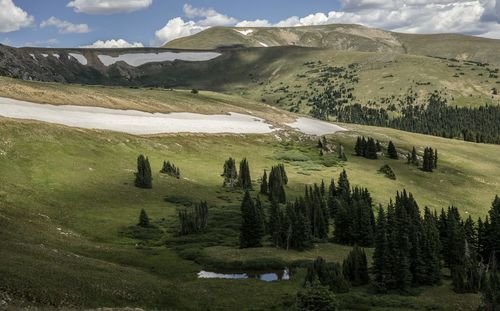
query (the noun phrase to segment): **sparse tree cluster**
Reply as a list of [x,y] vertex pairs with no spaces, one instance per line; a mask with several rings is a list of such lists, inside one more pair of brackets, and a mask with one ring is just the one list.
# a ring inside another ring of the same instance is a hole
[[377,159],[378,157],[377,153],[380,149],[381,148],[379,142],[370,137],[367,139],[364,137],[358,137],[356,143],[355,148],[355,152],[356,156],[360,156],[364,157],[368,159]]
[[162,174],[166,174],[168,175],[176,178],[179,179],[181,175],[180,173],[180,169],[173,164],[168,161],[164,161],[162,170],[160,171]]
[[206,230],[208,226],[208,206],[207,202],[203,201],[191,208],[186,208],[178,211],[178,217],[180,226],[179,229],[179,233],[182,235],[186,235],[200,233]]
[[433,172],[433,169],[437,168],[437,162],[438,156],[437,149],[435,150],[427,146],[424,150],[423,161],[422,166],[422,170],[428,172]]
[[285,187],[288,183],[288,179],[284,164],[280,164],[272,167],[268,178],[267,171],[264,171],[264,174],[261,180],[260,193],[269,196],[270,201],[275,201],[282,204],[286,203],[286,196]]
[[249,164],[246,158],[240,162],[240,170],[239,175],[235,160],[232,158],[230,158],[224,162],[223,172],[221,175],[224,179],[223,186],[229,188],[233,188],[240,187],[245,190],[252,190],[252,185]]

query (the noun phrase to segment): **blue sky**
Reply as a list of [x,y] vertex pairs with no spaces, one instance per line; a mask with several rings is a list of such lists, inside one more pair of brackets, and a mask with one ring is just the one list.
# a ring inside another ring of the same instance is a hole
[[[400,0],[258,0],[246,1],[224,0],[73,0],[0,0],[0,42],[14,46],[36,46],[75,47],[96,44],[102,46],[108,40],[120,40],[120,44],[137,43],[145,46],[158,45],[178,37],[192,34],[212,26],[295,26],[334,23],[356,23],[390,30],[413,33],[455,32],[495,38],[500,38],[500,0],[422,0],[418,1]],[[110,4],[113,9],[106,9]]]

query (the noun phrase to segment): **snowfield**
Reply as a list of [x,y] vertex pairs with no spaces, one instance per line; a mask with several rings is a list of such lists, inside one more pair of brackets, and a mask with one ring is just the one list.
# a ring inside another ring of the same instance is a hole
[[253,30],[251,29],[243,30],[239,30],[235,29],[235,31],[245,36],[249,35],[249,34],[253,33]]
[[343,131],[347,131],[347,130],[337,125],[330,123],[310,118],[300,117],[293,123],[285,124],[304,133],[310,135],[315,135],[319,136],[329,134],[333,134],[337,132]]
[[269,133],[273,131],[272,125],[265,123],[265,120],[248,115],[233,113],[226,115],[207,115],[191,113],[150,113],[132,110],[121,110],[96,107],[90,107],[66,105],[62,106],[39,104],[5,98],[0,98],[0,116],[19,119],[35,120],[81,128],[109,130],[139,135],[169,133],[180,133],[184,132],[197,133]]
[[158,53],[132,53],[122,54],[116,57],[107,55],[99,54],[98,57],[101,62],[106,66],[109,66],[119,61],[123,61],[130,65],[135,67],[140,66],[147,63],[154,62],[161,62],[178,60],[187,61],[207,61],[215,58],[221,55],[220,53],[212,52],[181,52],[177,53],[173,52],[162,52]]
[[[138,135],[170,133],[206,133],[210,134],[221,133],[248,134],[259,134],[270,133],[279,129],[268,123],[264,119],[245,114],[234,113],[215,115],[208,115],[192,113],[151,113],[133,110],[124,110],[85,106],[40,104],[0,97],[0,116],[18,119],[34,120],[80,128],[91,129],[108,130]],[[304,117],[300,117],[293,123],[287,125],[303,133],[310,135],[325,135],[347,130],[334,124]]]
[[69,53],[70,56],[76,59],[79,63],[83,65],[87,65],[88,61],[87,61],[86,57],[81,54],[75,53]]

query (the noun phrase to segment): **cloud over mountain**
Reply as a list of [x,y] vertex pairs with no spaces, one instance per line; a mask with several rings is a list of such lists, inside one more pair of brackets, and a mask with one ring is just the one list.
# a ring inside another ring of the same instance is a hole
[[400,32],[413,33],[433,33],[454,32],[496,38],[500,38],[500,0],[340,0],[342,9],[338,11],[320,12],[300,17],[294,16],[274,23],[264,19],[241,21],[218,12],[213,9],[195,8],[188,4],[184,5],[185,20],[181,17],[177,17],[168,21],[164,27],[155,33],[157,40],[162,43],[181,37],[188,36],[214,26],[259,27],[289,27],[319,25],[338,23],[353,23]]
[[114,40],[116,39],[113,39],[109,40],[105,40],[107,41],[99,40],[97,41],[92,44],[88,45],[81,46],[81,48],[131,48],[144,47],[143,43],[137,42],[130,43],[125,40],[121,39]]
[[9,32],[16,31],[22,28],[30,26],[34,21],[34,17],[30,15],[25,11],[19,7],[15,5],[12,0],[0,0],[0,32]]

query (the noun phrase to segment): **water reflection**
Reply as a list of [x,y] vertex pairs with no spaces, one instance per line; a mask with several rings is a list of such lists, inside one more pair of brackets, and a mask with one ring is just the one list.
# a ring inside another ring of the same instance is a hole
[[256,279],[267,282],[287,280],[291,279],[290,278],[290,274],[288,269],[285,269],[281,271],[258,273],[260,272],[238,273],[222,273],[206,271],[203,270],[198,273],[198,278],[211,279]]

